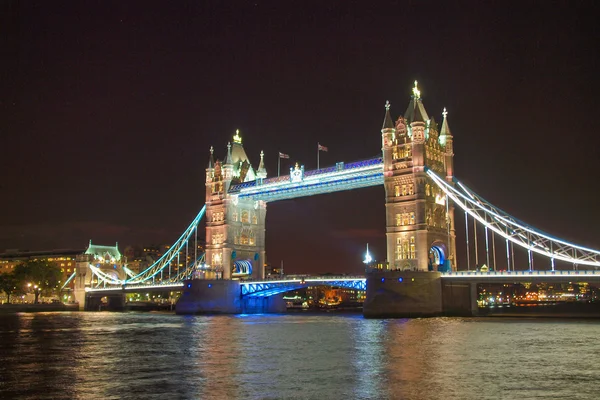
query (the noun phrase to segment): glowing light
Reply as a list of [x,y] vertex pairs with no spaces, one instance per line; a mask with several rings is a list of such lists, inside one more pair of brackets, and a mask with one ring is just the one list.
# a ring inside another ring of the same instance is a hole
[[414,88],[412,89],[413,93],[414,96],[417,100],[421,98],[421,93],[419,89],[418,88],[418,83],[416,79],[414,82]]
[[367,265],[371,263],[373,260],[369,252],[368,248],[368,244],[367,243],[367,247],[365,255],[365,260],[364,258],[363,263],[367,264]]
[[441,205],[445,205],[446,203],[446,196],[442,194],[436,194],[435,199],[435,203]]
[[233,138],[234,143],[236,143],[241,144],[242,142],[241,136],[239,134],[239,128],[238,130],[237,128],[236,133]]

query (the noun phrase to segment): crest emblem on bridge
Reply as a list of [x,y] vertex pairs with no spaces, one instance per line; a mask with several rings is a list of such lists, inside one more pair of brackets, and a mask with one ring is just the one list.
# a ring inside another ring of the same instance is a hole
[[290,182],[295,183],[299,183],[303,181],[304,179],[304,165],[300,166],[296,163],[294,168],[290,168]]

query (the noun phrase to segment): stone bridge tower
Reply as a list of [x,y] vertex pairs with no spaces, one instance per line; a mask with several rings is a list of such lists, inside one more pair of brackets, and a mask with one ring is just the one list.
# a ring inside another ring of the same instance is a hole
[[236,195],[232,195],[228,192],[232,186],[259,179],[265,179],[267,175],[263,160],[264,154],[260,153],[260,163],[256,172],[252,166],[242,145],[242,138],[237,130],[232,143],[228,143],[225,161],[214,160],[212,146],[209,164],[206,170],[206,250],[207,278],[221,278],[225,279],[240,278],[264,278],[266,202],[240,198]]
[[456,269],[456,253],[454,219],[454,207],[446,199],[446,195],[426,176],[426,167],[434,171],[451,183],[453,175],[453,140],[447,121],[447,113],[444,108],[441,131],[434,120],[429,118],[421,99],[416,80],[412,97],[404,115],[399,117],[394,124],[390,111],[390,103],[386,103],[385,117],[382,129],[382,147],[384,166],[384,182],[386,197],[386,220],[387,258],[390,269],[396,270],[443,271]]

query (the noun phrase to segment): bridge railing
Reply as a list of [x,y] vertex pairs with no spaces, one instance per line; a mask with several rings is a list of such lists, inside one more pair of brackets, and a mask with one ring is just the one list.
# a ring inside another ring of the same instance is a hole
[[[348,163],[340,162],[334,166],[323,168],[305,171],[304,175],[306,178],[318,175],[321,175],[338,172],[379,165],[383,163],[383,158],[380,156]],[[234,193],[238,192],[243,189],[280,183],[287,183],[291,180],[289,174],[276,177],[274,177],[261,180],[257,180],[235,184],[231,186],[229,192]]]
[[359,276],[347,275],[328,275],[324,276],[306,275],[285,275],[283,276],[270,276],[263,279],[250,279],[240,280],[240,284],[244,284],[246,283],[250,284],[260,282],[288,281],[312,281],[345,280],[351,280],[366,279],[364,275]]
[[600,277],[600,271],[596,270],[563,270],[549,271],[541,270],[534,271],[525,270],[521,271],[492,271],[488,272],[474,271],[455,271],[442,273],[442,277],[481,277],[500,276],[504,277],[517,276],[526,276],[537,277],[541,276],[546,277],[559,276],[595,276]]

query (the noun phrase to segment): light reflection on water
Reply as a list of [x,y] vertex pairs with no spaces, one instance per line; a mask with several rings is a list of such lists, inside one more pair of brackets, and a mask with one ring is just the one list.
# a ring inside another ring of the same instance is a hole
[[252,399],[312,398],[385,399],[472,399],[597,398],[600,369],[597,362],[600,356],[600,322],[588,320],[434,318],[430,319],[366,320],[357,315],[262,315],[197,317],[147,313],[37,313],[0,316],[0,398],[39,399],[166,399]]

